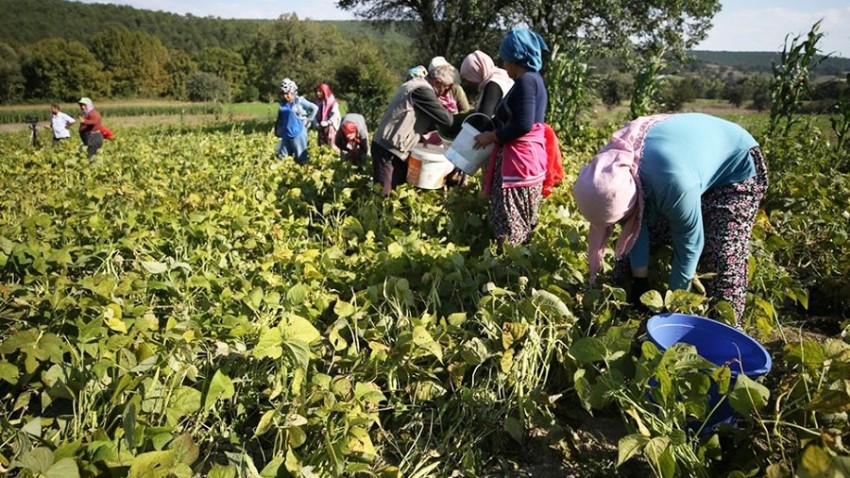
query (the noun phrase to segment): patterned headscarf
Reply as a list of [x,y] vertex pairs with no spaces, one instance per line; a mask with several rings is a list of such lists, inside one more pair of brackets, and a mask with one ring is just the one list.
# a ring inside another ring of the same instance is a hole
[[407,80],[415,78],[426,78],[428,71],[423,65],[418,65],[409,69],[407,73]]
[[297,94],[298,88],[295,82],[288,78],[284,78],[280,85],[280,93],[288,93]]
[[501,44],[499,52],[500,56],[503,60],[513,62],[533,71],[538,72],[542,69],[543,63],[543,51],[549,51],[548,46],[544,40],[539,34],[528,28],[514,28],[506,35]]

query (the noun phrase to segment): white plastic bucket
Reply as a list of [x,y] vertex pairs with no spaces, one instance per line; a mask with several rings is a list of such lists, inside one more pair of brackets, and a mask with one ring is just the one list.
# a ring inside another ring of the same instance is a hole
[[443,187],[445,181],[445,177],[454,170],[454,166],[446,159],[445,154],[446,149],[444,146],[424,145],[416,148],[412,151],[408,159],[408,163],[407,182],[417,187],[425,189],[438,189]]
[[448,160],[458,168],[469,175],[473,175],[484,163],[490,156],[496,144],[491,144],[481,149],[474,149],[475,141],[475,137],[482,132],[468,122],[472,117],[483,117],[488,123],[491,120],[485,115],[480,113],[476,113],[469,116],[465,119],[460,132],[445,155]]

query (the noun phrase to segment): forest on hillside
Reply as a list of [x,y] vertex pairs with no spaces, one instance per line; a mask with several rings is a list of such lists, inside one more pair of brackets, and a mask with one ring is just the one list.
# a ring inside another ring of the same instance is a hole
[[[398,15],[383,1],[340,2],[349,5],[371,4],[378,8],[368,21],[315,21],[285,14],[274,20],[236,20],[148,11],[125,6],[81,3],[62,0],[0,0],[0,44],[0,104],[52,101],[71,101],[83,95],[101,98],[168,98],[197,101],[267,101],[275,99],[277,85],[283,77],[292,77],[308,95],[316,83],[326,82],[353,108],[374,118],[409,66],[427,62],[432,55],[442,54],[458,66],[464,53],[478,48],[493,52],[491,40],[500,33],[502,26],[481,23],[480,28],[459,29],[444,25],[455,17],[483,18],[464,11],[452,11],[457,6],[446,1],[443,20],[418,21],[409,15],[414,9]],[[770,71],[780,58],[780,52],[712,52],[691,50],[700,37],[685,38],[684,31],[654,32],[639,19],[639,9],[618,21],[608,19],[617,29],[581,38],[564,38],[564,31],[585,31],[599,13],[589,13],[589,18],[565,17],[554,24],[548,17],[535,17],[537,10],[521,11],[510,2],[493,2],[505,19],[522,19],[539,27],[563,55],[576,64],[584,64],[592,94],[586,101],[615,106],[632,96],[641,69],[658,67],[665,79],[656,92],[658,102],[672,112],[694,98],[721,99],[759,109],[769,108]],[[850,71],[850,59],[829,57],[813,68],[812,109],[828,110],[847,88],[843,75]],[[719,8],[717,0],[692,0],[696,4]],[[712,15],[704,15],[699,23],[704,35]],[[438,42],[425,38],[439,30],[446,36]],[[645,39],[643,44],[632,44],[637,36]],[[680,40],[663,45],[679,34]]]

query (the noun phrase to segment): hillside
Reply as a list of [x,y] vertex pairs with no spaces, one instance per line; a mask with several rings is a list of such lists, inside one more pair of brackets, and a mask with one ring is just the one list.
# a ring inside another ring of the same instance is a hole
[[[723,51],[713,51],[693,50],[688,53],[699,62],[719,65],[744,71],[771,72],[773,63],[780,63],[780,52],[768,52],[746,51],[739,52]],[[829,57],[814,70],[818,73],[824,75],[839,75],[850,71],[850,58]]]

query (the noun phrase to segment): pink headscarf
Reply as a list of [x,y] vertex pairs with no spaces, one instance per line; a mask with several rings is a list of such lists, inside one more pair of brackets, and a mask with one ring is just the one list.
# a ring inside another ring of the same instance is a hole
[[589,164],[582,169],[573,189],[573,193],[580,212],[590,223],[590,230],[588,240],[588,260],[590,272],[590,284],[595,283],[598,270],[606,247],[606,243],[612,232],[614,224],[631,214],[623,226],[615,248],[616,257],[621,258],[630,251],[639,235],[644,209],[644,198],[638,172],[645,135],[652,125],[669,117],[671,115],[654,115],[635,119],[612,135],[608,144],[602,148]]
[[461,77],[470,82],[478,84],[479,90],[482,90],[489,81],[498,81],[500,85],[504,82],[514,83],[504,69],[496,67],[491,57],[480,50],[476,51],[466,56],[461,64],[460,73]]
[[337,102],[333,93],[329,86],[325,83],[321,83],[315,88],[323,93],[324,98],[318,101],[318,105],[322,113],[321,120],[327,120],[329,119],[334,106]]

